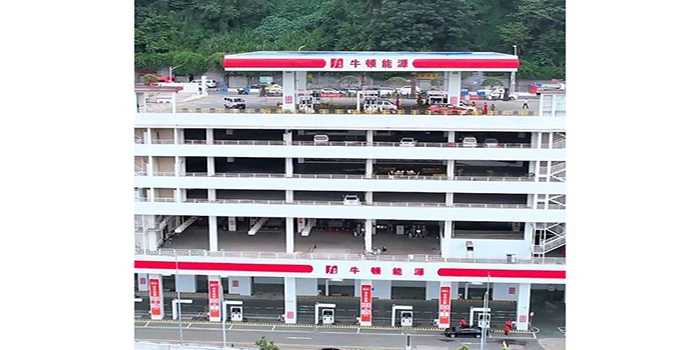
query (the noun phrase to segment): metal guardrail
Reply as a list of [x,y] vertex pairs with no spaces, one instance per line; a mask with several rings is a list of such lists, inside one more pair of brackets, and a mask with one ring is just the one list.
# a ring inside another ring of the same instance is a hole
[[[394,113],[387,111],[365,111],[361,112],[351,108],[339,108],[321,109],[317,111],[303,111],[299,110],[293,111],[285,111],[281,109],[268,109],[254,108],[239,110],[241,109],[211,108],[194,108],[182,107],[176,109],[176,113],[196,113],[219,114],[311,114],[334,115],[416,115],[423,116],[430,115],[441,116],[468,117],[481,116],[485,117],[492,116],[538,116],[539,111],[533,110],[490,110],[485,114],[480,110],[470,113],[463,114],[444,112],[433,112],[426,109],[418,109],[400,108]],[[171,108],[160,110],[153,110],[147,111],[144,113],[172,113]]]
[[[323,201],[301,200],[290,201],[280,200],[264,200],[242,199],[218,199],[214,200],[206,199],[195,199],[189,198],[179,202],[174,198],[154,198],[152,202],[167,203],[197,203],[220,204],[261,204],[284,205],[322,205],[341,206],[346,205],[343,201]],[[390,207],[421,207],[474,208],[490,208],[513,209],[533,209],[533,207],[523,204],[503,204],[481,203],[455,203],[451,205],[444,203],[406,202],[376,202],[370,203],[362,202],[361,206]],[[135,202],[150,202],[146,197],[135,198]],[[566,209],[562,206],[550,204],[548,209]],[[358,206],[356,205],[347,205],[349,206]]]
[[296,253],[262,252],[220,251],[212,251],[196,249],[163,249],[155,250],[135,249],[135,256],[193,256],[223,258],[271,259],[314,260],[333,260],[356,261],[360,260],[379,261],[416,262],[441,263],[462,263],[485,264],[553,264],[562,265],[566,264],[566,258],[539,258],[523,259],[513,258],[509,259],[505,258],[501,259],[465,258],[444,258],[438,255],[417,254],[397,255],[376,255],[354,254],[312,253]]
[[[374,142],[352,141],[333,141],[320,143],[312,141],[294,141],[290,143],[285,141],[255,140],[182,140],[177,144],[192,145],[254,145],[277,146],[309,146],[326,147],[330,146],[353,147],[401,147],[412,148],[419,147],[442,148],[495,148],[524,149],[537,148],[529,143],[500,143],[497,145],[490,145],[483,143],[472,145],[467,145],[457,142],[450,143],[432,142],[416,142],[411,144],[396,142]],[[175,140],[171,139],[154,139],[151,144],[175,144]],[[549,148],[544,143],[542,149]]]
[[[498,182],[534,182],[534,177],[509,177],[487,176],[455,176],[451,178],[444,175],[437,176],[437,175],[430,176],[420,175],[374,175],[370,176],[360,175],[328,174],[293,174],[289,176],[279,173],[217,173],[211,174],[200,172],[189,172],[181,176],[188,177],[206,177],[229,178],[286,178],[309,179],[357,179],[380,180],[425,180],[448,181],[475,181]],[[175,172],[154,172],[152,176],[162,176],[171,177],[175,176]],[[135,171],[135,176],[147,176],[147,172],[143,171]]]

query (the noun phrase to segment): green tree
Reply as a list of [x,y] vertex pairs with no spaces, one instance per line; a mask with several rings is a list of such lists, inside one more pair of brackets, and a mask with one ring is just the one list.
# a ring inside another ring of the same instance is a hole
[[255,345],[258,346],[260,350],[279,350],[279,348],[272,341],[268,341],[264,336],[261,339],[255,342]]
[[142,75],[141,79],[144,84],[148,84],[157,83],[158,81],[158,76],[157,76],[153,74],[147,74],[143,76]]
[[177,68],[178,74],[183,75],[196,74],[200,74],[206,72],[208,67],[208,63],[207,59],[203,56],[197,53],[191,52],[178,52],[173,54],[172,59],[172,64],[175,66],[181,66]]

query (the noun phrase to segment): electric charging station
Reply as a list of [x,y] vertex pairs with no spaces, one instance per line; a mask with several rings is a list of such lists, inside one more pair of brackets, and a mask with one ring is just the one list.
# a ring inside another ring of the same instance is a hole
[[[469,325],[473,326],[475,325],[482,328],[490,329],[490,318],[491,308],[484,308],[470,307]],[[474,324],[474,317],[476,313],[478,323]]]
[[192,304],[193,301],[190,299],[173,299],[172,301],[173,311],[172,318],[173,320],[177,320],[181,315],[179,315],[178,310],[178,304]]
[[230,320],[234,322],[244,322],[243,313],[243,301],[224,301],[224,306],[223,311],[224,309],[223,319],[226,319],[226,312],[229,312]]
[[392,327],[397,326],[396,321],[397,312],[400,317],[400,327],[413,327],[413,306],[392,305],[392,314],[391,325]]
[[334,315],[335,313],[336,304],[322,303],[315,303],[315,320],[314,324],[317,325],[319,324],[319,314],[321,314],[321,320],[322,324],[327,325],[331,325],[335,323]]

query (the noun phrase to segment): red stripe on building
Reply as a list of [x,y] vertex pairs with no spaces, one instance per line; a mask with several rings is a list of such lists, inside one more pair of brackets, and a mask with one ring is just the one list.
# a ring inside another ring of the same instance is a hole
[[134,264],[135,269],[155,269],[170,270],[205,271],[230,271],[253,272],[267,272],[290,273],[309,273],[313,272],[313,267],[309,265],[263,264],[245,263],[220,263],[198,262],[180,262],[176,263],[171,261],[140,261],[136,260]]
[[286,59],[277,59],[259,58],[255,59],[251,58],[230,58],[228,59],[224,59],[223,66],[225,68],[325,68],[326,64],[326,59],[302,59],[298,58]]
[[439,276],[446,277],[482,277],[503,278],[544,279],[566,279],[566,271],[527,270],[508,270],[474,269],[446,268],[442,268],[437,271]]
[[519,68],[519,59],[415,59],[413,62],[413,68],[432,69],[475,69],[479,68],[490,69],[515,69]]

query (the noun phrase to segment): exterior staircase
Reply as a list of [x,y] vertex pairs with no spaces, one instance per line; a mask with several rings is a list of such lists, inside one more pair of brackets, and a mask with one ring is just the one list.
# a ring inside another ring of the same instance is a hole
[[566,223],[537,223],[535,226],[536,234],[543,234],[544,239],[540,241],[540,244],[534,246],[533,253],[537,256],[541,256],[554,250],[566,245]]

